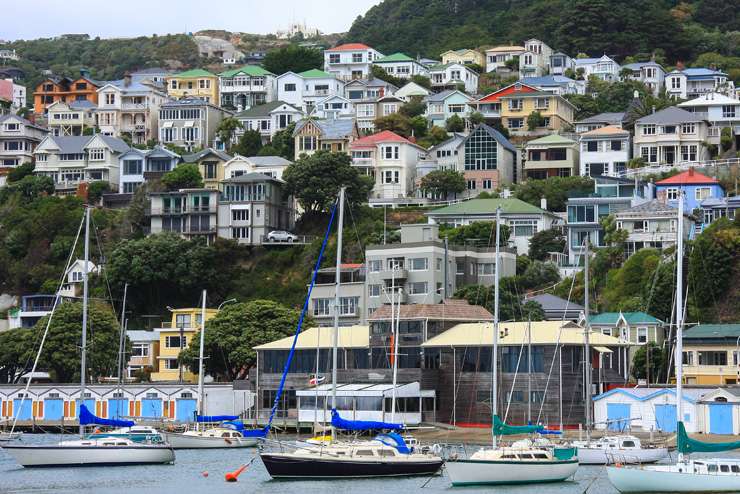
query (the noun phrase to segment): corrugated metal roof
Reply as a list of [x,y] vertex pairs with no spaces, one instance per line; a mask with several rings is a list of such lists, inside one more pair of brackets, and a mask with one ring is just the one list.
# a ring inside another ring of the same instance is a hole
[[625,319],[627,323],[631,325],[636,324],[662,324],[662,321],[644,312],[605,312],[591,316],[589,321],[591,325],[616,325],[621,315]]
[[685,330],[683,334],[684,339],[709,339],[714,338],[721,339],[726,338],[735,339],[740,336],[740,323],[734,324],[701,324]]
[[437,209],[425,214],[432,216],[445,215],[449,216],[452,215],[458,216],[472,214],[495,214],[496,208],[501,207],[502,213],[507,214],[551,214],[540,208],[515,198],[493,198],[491,199],[473,199],[454,204]]
[[641,118],[636,121],[637,124],[677,124],[687,122],[700,122],[704,120],[693,113],[674,106],[672,106],[656,112]]
[[[298,336],[295,348],[300,350],[313,349],[319,348],[324,349],[332,348],[333,327],[315,327],[303,330]],[[355,325],[356,326],[339,327],[338,335],[339,337],[339,348],[369,348],[369,326],[365,326]],[[294,336],[291,336],[268,343],[253,347],[254,350],[289,350],[293,342]]]
[[[481,321],[492,320],[493,316],[490,312],[483,307],[475,305],[470,305],[464,300],[453,300],[452,303],[430,304],[421,304],[401,305],[400,312],[400,320],[424,319],[462,321]],[[384,320],[390,319],[392,309],[390,305],[382,305],[367,319],[371,321]]]

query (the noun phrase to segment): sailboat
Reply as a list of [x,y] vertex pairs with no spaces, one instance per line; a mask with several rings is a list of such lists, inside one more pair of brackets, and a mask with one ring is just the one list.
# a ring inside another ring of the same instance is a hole
[[496,216],[496,265],[494,288],[495,292],[494,307],[492,375],[492,447],[479,449],[469,457],[450,460],[446,463],[446,468],[453,486],[476,485],[496,485],[542,483],[563,481],[573,476],[577,470],[579,462],[575,454],[575,448],[563,448],[546,446],[540,447],[536,441],[519,441],[506,448],[497,444],[497,436],[533,433],[541,431],[543,427],[534,425],[520,426],[507,425],[497,415],[497,377],[498,357],[500,252],[500,207]]
[[592,373],[591,365],[589,295],[589,242],[587,238],[585,242],[584,267],[584,284],[585,288],[584,299],[584,353],[586,401],[585,414],[586,441],[573,441],[572,445],[578,448],[578,456],[580,464],[591,465],[607,465],[615,463],[634,464],[654,463],[668,456],[668,448],[660,447],[644,447],[639,438],[631,435],[610,435],[592,441],[591,435],[592,387],[591,383]]
[[[112,466],[150,464],[173,464],[176,457],[172,448],[163,444],[139,444],[125,438],[104,437],[99,439],[87,439],[64,441],[54,444],[22,444],[4,445],[3,449],[9,453],[22,467],[88,466]],[[83,270],[83,303],[82,320],[80,397],[85,396],[86,380],[87,332],[88,306],[88,269]],[[92,422],[116,426],[131,426],[134,422],[102,419],[94,417],[81,402],[79,409],[79,436],[84,436],[84,426]],[[85,226],[84,265],[89,267],[89,248],[90,208],[86,207],[84,220]],[[49,318],[40,347],[33,365],[32,375],[36,368],[51,321],[59,300],[58,292]],[[24,396],[28,396],[28,389],[32,379],[28,379]]]
[[[402,424],[368,421],[352,421],[341,418],[336,409],[339,298],[341,287],[341,265],[345,188],[341,188],[338,201],[339,209],[335,287],[335,308],[332,353],[332,420],[332,441],[300,446],[291,452],[261,452],[260,457],[271,477],[278,479],[311,479],[389,477],[423,475],[431,475],[439,472],[443,464],[442,458],[429,452],[421,452],[410,446],[398,432],[404,428]],[[381,434],[370,440],[350,442],[337,441],[337,430],[359,431],[386,430],[392,431]],[[314,276],[303,309],[305,313],[310,295],[334,218],[335,205],[314,272]],[[275,401],[277,404],[292,355],[292,349],[283,374],[281,386]],[[273,405],[272,418],[276,405]],[[300,330],[300,324],[296,336]]]
[[[198,382],[199,389],[197,406],[198,410],[196,417],[196,429],[186,431],[182,433],[168,432],[164,433],[166,441],[175,449],[214,449],[254,447],[266,433],[261,429],[248,431],[244,429],[240,422],[234,422],[240,417],[231,415],[213,416],[204,416],[204,369],[203,365],[204,353],[204,343],[206,312],[206,290],[202,292],[202,307],[200,337]],[[214,423],[218,422],[232,422],[227,426],[201,428],[201,424]]]
[[607,467],[608,478],[615,488],[621,492],[721,492],[740,491],[740,458],[709,458],[691,459],[684,455],[699,452],[712,453],[740,449],[740,441],[720,443],[708,443],[691,439],[687,435],[683,421],[683,326],[684,316],[683,293],[683,220],[684,200],[683,191],[679,192],[678,209],[676,267],[676,322],[677,326],[674,358],[676,378],[677,445],[678,455],[676,464],[636,466],[613,466]]

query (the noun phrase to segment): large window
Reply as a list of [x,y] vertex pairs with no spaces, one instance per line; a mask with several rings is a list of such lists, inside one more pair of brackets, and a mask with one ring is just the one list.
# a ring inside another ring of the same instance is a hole
[[575,205],[571,206],[568,206],[568,223],[581,223],[585,222],[592,223],[595,221],[595,206],[591,205]]
[[497,169],[497,158],[498,142],[484,129],[480,127],[469,137],[465,144],[465,170],[492,170]]
[[642,131],[643,129],[642,134],[645,135],[655,135],[656,133],[656,126],[651,124],[648,125],[644,125]]
[[409,294],[426,294],[428,291],[428,282],[413,282],[408,284]]
[[176,317],[176,327],[179,328],[187,328],[191,327],[191,323],[192,319],[190,314],[177,314]]
[[423,271],[428,269],[428,259],[424,257],[425,258],[410,258],[408,261],[409,270],[414,271]]
[[181,341],[181,336],[165,336],[165,344],[166,348],[182,348],[186,346],[187,341],[187,337],[183,336]]
[[133,343],[131,351],[131,357],[149,357],[149,344],[145,343]]
[[324,299],[316,299],[313,301],[314,305],[314,316],[326,316],[330,315],[331,299],[326,298]]
[[143,164],[141,160],[124,160],[123,165],[125,175],[142,175]]
[[390,160],[398,160],[399,158],[399,146],[384,146],[383,149],[383,155],[385,159]]
[[723,366],[727,365],[727,351],[698,351],[698,357],[699,365],[708,365]]
[[707,199],[712,196],[711,195],[711,188],[707,187],[699,187],[695,189],[695,199],[699,201]]
[[537,231],[537,220],[511,220],[508,225],[512,228],[514,237],[530,237],[534,235]]
[[681,157],[682,161],[697,161],[697,145],[681,145]]

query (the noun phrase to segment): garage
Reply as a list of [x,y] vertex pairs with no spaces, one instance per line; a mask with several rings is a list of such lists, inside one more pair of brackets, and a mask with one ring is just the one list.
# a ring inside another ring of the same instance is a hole
[[711,403],[708,405],[709,409],[709,432],[713,434],[733,434],[733,409],[734,405],[730,403]]
[[13,414],[16,420],[32,420],[32,398],[30,397],[25,398],[25,401],[22,397],[18,397],[13,400]]
[[120,419],[118,418],[129,416],[129,400],[126,398],[113,398],[108,400],[108,418],[113,419]]
[[58,393],[52,393],[43,400],[44,405],[43,410],[44,411],[43,418],[45,420],[62,420],[64,416],[64,400],[60,398]]
[[188,398],[180,398],[176,400],[176,420],[182,422],[193,422],[196,409],[196,400]]
[[623,431],[629,427],[631,415],[631,408],[630,404],[618,403],[607,403],[607,415],[608,429],[614,431]]
[[141,417],[150,418],[160,418],[162,415],[163,407],[161,398],[148,396],[141,400]]
[[657,430],[671,433],[676,432],[677,428],[676,405],[672,404],[655,404],[655,417]]

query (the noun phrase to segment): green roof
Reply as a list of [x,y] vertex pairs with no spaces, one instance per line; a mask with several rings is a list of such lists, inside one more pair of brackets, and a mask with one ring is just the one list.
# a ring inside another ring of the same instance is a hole
[[519,214],[549,214],[548,212],[528,203],[516,198],[495,198],[493,199],[474,199],[447,206],[431,211],[426,215],[447,215],[451,216],[468,215],[495,214],[497,208],[501,207],[502,213]]
[[265,117],[269,116],[272,111],[286,103],[277,99],[276,101],[269,102],[264,104],[254,106],[235,115],[236,118],[248,118]]
[[215,75],[203,69],[193,69],[173,75],[173,77],[182,78],[208,77],[215,77]]
[[572,140],[557,134],[551,134],[537,139],[535,139],[527,142],[527,145],[544,145],[557,144],[572,145],[576,142]]
[[333,76],[328,73],[318,69],[312,69],[299,73],[298,75],[304,78],[332,78]]
[[229,70],[217,74],[222,77],[232,77],[240,73],[243,73],[250,76],[256,76],[275,75],[270,72],[259,66],[253,65],[247,65],[242,67]]
[[398,52],[393,54],[386,56],[374,61],[373,63],[399,62],[414,61],[414,59],[403,53]]
[[449,62],[445,64],[438,64],[433,66],[428,70],[433,71],[443,70],[445,69],[451,65],[455,64],[460,65],[459,63],[455,62]]
[[594,315],[590,318],[590,324],[595,325],[604,325],[615,326],[619,319],[620,315],[624,317],[625,321],[630,325],[641,324],[662,324],[662,321],[644,312],[606,312]]
[[740,337],[740,324],[700,324],[687,330],[685,330],[683,334],[684,339],[698,339],[721,338],[727,338],[735,342],[738,337]]

